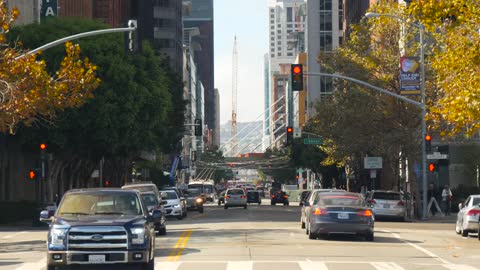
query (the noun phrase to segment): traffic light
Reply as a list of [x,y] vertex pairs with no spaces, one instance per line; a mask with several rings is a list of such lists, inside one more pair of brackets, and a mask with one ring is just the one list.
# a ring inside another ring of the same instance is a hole
[[38,170],[34,169],[30,169],[28,173],[28,180],[32,181],[36,181],[39,175],[38,172]]
[[111,184],[109,180],[103,179],[103,185],[101,186],[106,187],[110,187],[110,183]]
[[40,146],[41,151],[45,151],[47,147],[48,146],[44,143],[41,143]]
[[195,136],[201,136],[203,135],[202,128],[202,120],[198,118],[196,118],[194,122],[195,126],[194,124],[194,132]]
[[292,91],[302,91],[303,89],[303,65],[301,64],[291,64],[291,75]]
[[432,173],[436,171],[437,169],[437,165],[435,163],[431,162],[430,164],[429,162],[428,169],[431,173]]
[[425,136],[426,152],[430,152],[432,151],[431,142],[431,136],[427,134],[426,136],[425,134]]
[[286,134],[286,145],[291,145],[293,142],[293,127],[287,127]]

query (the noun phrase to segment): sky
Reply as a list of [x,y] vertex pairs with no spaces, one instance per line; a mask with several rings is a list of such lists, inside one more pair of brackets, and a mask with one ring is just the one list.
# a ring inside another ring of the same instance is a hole
[[237,35],[238,63],[237,122],[255,121],[264,110],[264,54],[268,52],[268,10],[267,6],[268,0],[214,0],[214,22],[215,64],[215,88],[219,88],[220,98],[220,121],[222,125],[231,119],[232,103],[232,57],[234,36]]

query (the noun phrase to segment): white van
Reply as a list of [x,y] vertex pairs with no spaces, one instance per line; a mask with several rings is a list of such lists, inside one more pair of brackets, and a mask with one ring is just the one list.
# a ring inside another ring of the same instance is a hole
[[214,202],[216,197],[214,185],[213,181],[205,181],[199,180],[201,181],[193,181],[188,184],[188,188],[191,189],[197,189],[201,191],[201,193],[205,195],[207,201]]

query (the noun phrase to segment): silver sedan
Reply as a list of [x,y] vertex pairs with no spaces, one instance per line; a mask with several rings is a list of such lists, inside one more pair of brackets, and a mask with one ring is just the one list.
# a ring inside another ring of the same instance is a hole
[[459,211],[457,215],[457,219],[456,226],[455,230],[457,234],[461,234],[462,236],[467,237],[469,233],[474,233],[478,232],[480,208],[479,206],[480,202],[480,195],[472,195],[467,198],[465,202],[459,205]]

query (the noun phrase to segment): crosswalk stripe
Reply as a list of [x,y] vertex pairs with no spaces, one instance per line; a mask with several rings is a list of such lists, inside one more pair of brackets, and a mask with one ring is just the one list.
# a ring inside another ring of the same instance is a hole
[[324,262],[317,262],[307,261],[305,262],[301,261],[297,263],[302,270],[329,270]]
[[227,265],[227,266],[226,270],[249,270],[253,269],[253,261],[238,261],[232,262],[234,261],[229,261]]
[[447,268],[447,269],[456,270],[478,270],[478,268],[472,266],[459,264],[444,264],[443,266]]
[[44,257],[44,258],[36,262],[30,263],[25,263],[18,267],[13,270],[27,270],[38,269],[38,270],[42,269],[46,267],[46,257]]
[[380,270],[404,270],[404,268],[397,264],[393,262],[374,262],[370,263],[375,269]]
[[183,263],[181,262],[156,262],[155,265],[155,269],[166,270],[177,270],[180,266]]

